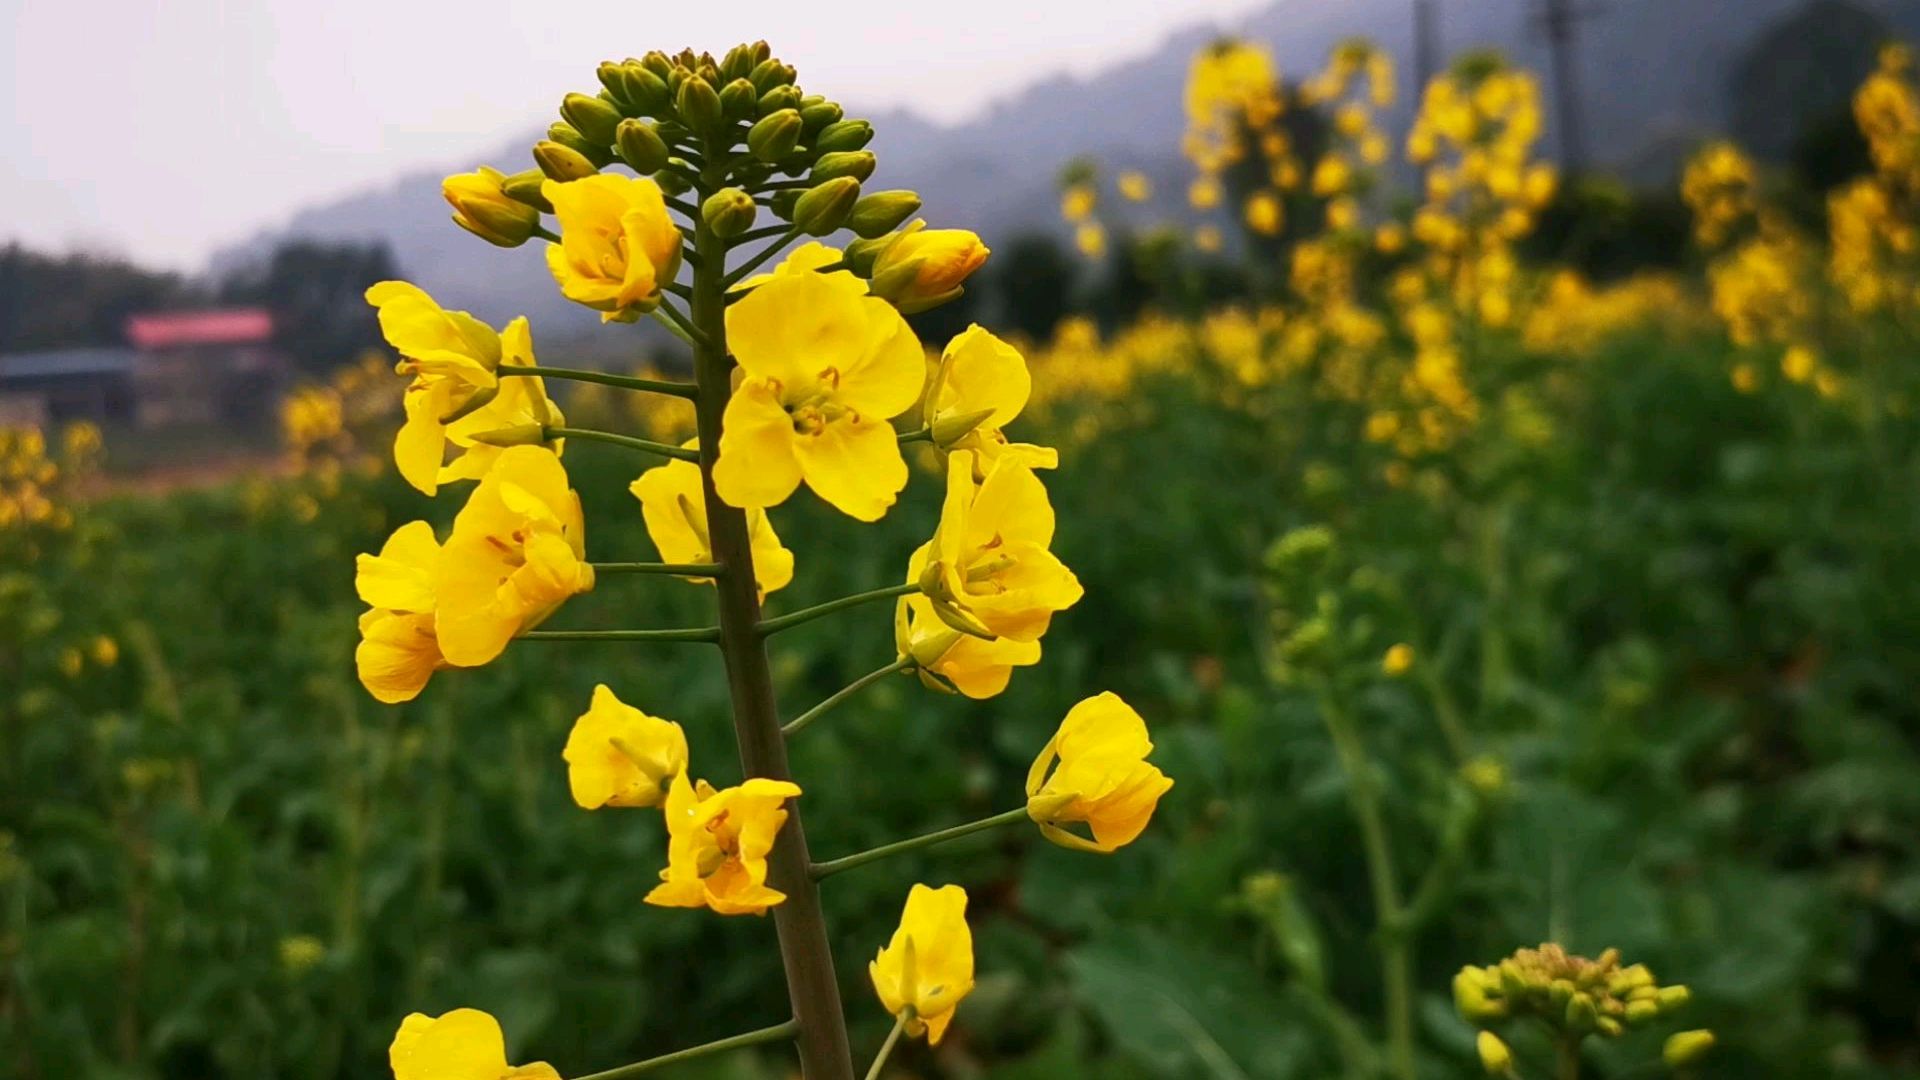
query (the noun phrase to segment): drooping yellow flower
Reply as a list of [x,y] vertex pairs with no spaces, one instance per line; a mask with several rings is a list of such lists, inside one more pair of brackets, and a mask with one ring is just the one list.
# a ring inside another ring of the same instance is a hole
[[435,671],[447,666],[436,637],[434,581],[442,550],[429,523],[417,520],[401,527],[388,538],[378,555],[361,554],[356,561],[356,592],[371,608],[358,620],[362,639],[355,652],[356,670],[363,685],[376,700],[390,704],[411,700],[419,694]]
[[548,246],[546,261],[565,297],[601,312],[603,321],[632,321],[658,304],[662,288],[677,275],[682,252],[682,235],[668,215],[663,194],[653,179],[602,173],[567,182],[545,181],[541,191],[553,206],[561,231],[561,241]]
[[688,769],[688,742],[679,724],[652,716],[619,700],[609,687],[602,683],[595,688],[589,710],[576,720],[563,751],[572,797],[581,808],[591,810],[603,807],[650,807],[661,805],[668,782]]
[[903,314],[913,314],[940,305],[960,295],[965,281],[991,254],[975,232],[959,229],[926,229],[924,220],[917,220],[905,227],[877,257],[872,268],[871,292],[893,303]]
[[407,1015],[390,1046],[389,1059],[395,1080],[561,1080],[557,1071],[544,1061],[515,1067],[507,1063],[504,1035],[496,1018],[480,1010],[464,1008],[450,1011],[437,1018],[418,1013]]
[[[542,377],[529,376],[502,379],[497,394],[482,407],[443,426],[444,441],[456,448],[456,455],[437,471],[437,484],[483,478],[505,448],[482,441],[490,433],[533,427],[565,426],[565,416],[547,396]],[[530,366],[534,364],[525,318],[514,320],[502,333],[503,346],[513,362]],[[547,445],[558,455],[564,450],[564,440],[556,439]],[[407,424],[418,422],[410,409]],[[514,351],[525,341],[525,353]]]
[[450,175],[443,180],[442,195],[454,209],[453,220],[463,228],[489,242],[502,247],[515,247],[526,242],[539,222],[539,210],[508,197],[503,191],[504,175],[497,170],[483,166],[473,173]]
[[579,501],[556,454],[541,446],[515,446],[504,450],[456,517],[434,577],[436,636],[447,662],[467,668],[494,660],[513,637],[540,624],[568,597],[593,588],[594,572],[584,557],[583,520]]
[[974,986],[974,963],[971,933],[965,918],[967,894],[959,885],[948,885],[935,889],[917,883],[911,888],[900,922],[888,945],[878,952],[868,971],[882,1005],[895,1016],[906,1014],[905,1032],[911,1036],[924,1036],[931,1045],[940,1043],[957,1007]]
[[909,580],[918,582],[935,612],[954,629],[983,638],[1001,637],[1024,642],[1036,641],[1046,632],[1053,614],[1076,603],[1085,592],[1073,574],[1049,549],[1055,526],[1054,514],[1043,485],[1028,464],[1012,456],[1002,456],[976,484],[974,453],[956,450],[949,458],[946,496],[935,537],[914,553],[909,564]]
[[400,281],[385,281],[368,288],[365,296],[377,308],[384,337],[403,357],[396,370],[412,377],[403,401],[406,419],[394,442],[394,460],[402,477],[429,496],[446,480],[478,476],[493,455],[491,448],[479,449],[476,459],[442,468],[449,440],[466,456],[477,452],[473,436],[520,423],[549,423],[555,417],[539,379],[515,377],[503,388],[495,372],[502,362],[532,366],[534,359],[528,320],[518,317],[499,333],[466,312],[445,310],[419,287]]
[[924,395],[923,423],[931,430],[934,444],[944,450],[969,450],[975,453],[973,464],[979,476],[1003,456],[1011,456],[1035,468],[1054,468],[1059,456],[1053,448],[1009,442],[1002,429],[1020,415],[1031,395],[1031,379],[1025,358],[1018,350],[976,323],[947,343]]
[[[1035,761],[1027,778],[1028,812],[1047,839],[1061,846],[1083,851],[1109,853],[1131,842],[1145,829],[1160,798],[1174,783],[1145,759],[1153,748],[1143,719],[1115,693],[1104,692],[1075,705]],[[1090,840],[1061,826],[1084,821],[1092,834]]]
[[661,882],[645,898],[646,903],[670,907],[707,907],[722,915],[759,914],[787,899],[784,893],[766,886],[767,857],[786,818],[785,800],[801,795],[801,788],[790,782],[755,777],[738,786],[717,791],[704,781],[691,785],[683,772],[672,777],[664,812],[669,833],[668,866],[661,872]]
[[900,313],[884,301],[852,292],[841,279],[851,274],[805,272],[775,275],[726,310],[727,338],[744,376],[727,405],[713,479],[719,496],[731,506],[762,509],[785,502],[803,479],[824,500],[861,521],[876,521],[895,500],[909,478],[890,420],[915,403],[925,379],[922,347]]
[[[700,468],[692,462],[675,460],[645,472],[629,486],[632,493],[640,502],[648,532],[664,562],[684,564],[714,563],[707,523],[707,515]],[[782,545],[765,510],[754,508],[746,511],[752,558],[761,600],[792,582],[794,554]],[[686,578],[690,581],[712,584],[712,578]],[[697,441],[690,439],[684,446],[695,449]]]
[[910,595],[897,601],[895,621],[896,647],[901,657],[914,659],[914,669],[924,686],[943,692],[954,690],[979,701],[1001,694],[1010,681],[1012,667],[1038,664],[1042,650],[1040,641],[1019,641],[1003,638],[983,638],[957,631],[940,619],[930,602],[924,596]]

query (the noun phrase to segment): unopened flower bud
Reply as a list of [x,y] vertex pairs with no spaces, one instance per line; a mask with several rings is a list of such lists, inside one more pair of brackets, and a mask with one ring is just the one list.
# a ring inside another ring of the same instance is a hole
[[1455,975],[1452,987],[1456,1009],[1464,1020],[1477,1024],[1504,1018],[1508,1013],[1507,1005],[1497,994],[1484,969],[1468,966]]
[[935,419],[931,426],[932,442],[943,449],[948,448],[971,433],[994,414],[995,409],[984,409],[975,412],[943,415]]
[[453,220],[463,228],[497,246],[512,247],[525,243],[539,223],[540,211],[508,196],[504,189],[505,176],[496,170],[484,167],[475,172],[450,176],[443,181],[443,196],[454,209]]
[[1513,1067],[1513,1056],[1509,1047],[1496,1034],[1483,1030],[1478,1033],[1476,1044],[1482,1066],[1489,1077],[1510,1077]]
[[1624,1015],[1626,1020],[1629,1024],[1641,1024],[1657,1018],[1661,1011],[1656,1001],[1652,1000],[1634,1000],[1626,1002]]
[[1610,1016],[1602,1015],[1595,1020],[1596,1030],[1605,1037],[1616,1038],[1622,1035],[1625,1029],[1621,1021]]
[[541,171],[548,177],[556,181],[564,182],[579,179],[596,174],[599,170],[585,155],[570,147],[551,140],[544,140],[535,144],[532,153]]
[[765,116],[784,109],[793,109],[798,114],[802,96],[798,89],[789,85],[775,87],[765,92],[758,103],[757,111],[760,115]]
[[560,108],[561,116],[592,145],[604,148],[613,144],[616,126],[623,120],[619,109],[606,100],[579,93],[570,93],[565,96]]
[[1665,1062],[1671,1068],[1681,1068],[1696,1064],[1704,1058],[1715,1044],[1715,1037],[1710,1030],[1701,1029],[1679,1032],[1669,1037],[1665,1042],[1662,1055]]
[[878,257],[897,237],[891,234],[869,239],[856,239],[848,244],[843,253],[843,260],[851,271],[862,278],[871,278],[872,268]]
[[508,197],[544,213],[553,213],[553,207],[542,192],[541,187],[547,178],[539,168],[527,170],[505,177],[502,186],[503,193]]
[[793,221],[803,232],[813,236],[825,236],[840,228],[860,195],[860,181],[850,176],[843,176],[818,184],[804,192],[795,203]]
[[664,53],[659,50],[651,50],[639,61],[642,66],[663,80],[673,71],[674,66],[670,58]]
[[719,128],[723,120],[723,108],[718,94],[707,80],[697,75],[690,75],[683,79],[676,94],[676,109],[685,123],[696,132],[709,133]]
[[871,140],[874,133],[870,123],[862,119],[843,119],[827,125],[819,131],[814,141],[814,148],[824,153],[853,151],[863,149]]
[[795,217],[797,204],[802,193],[796,190],[788,189],[776,193],[772,196],[770,207],[775,216],[785,221],[792,222]]
[[734,47],[727,52],[720,65],[720,72],[723,78],[730,80],[746,76],[752,69],[755,63],[752,53],[752,45],[742,44]]
[[775,59],[768,58],[756,66],[748,76],[749,80],[759,92],[763,95],[777,87],[790,84],[794,76],[794,70]]
[[629,118],[617,124],[615,144],[622,160],[641,175],[652,175],[665,166],[670,156],[670,150],[653,125],[643,120]]
[[897,228],[920,208],[921,200],[917,193],[905,189],[867,193],[856,203],[846,222],[848,228],[864,240],[881,237]]
[[602,63],[596,72],[608,94],[624,114],[631,116],[655,115],[661,111],[667,100],[666,84],[659,76],[635,60],[622,63]]
[[809,178],[816,183],[847,176],[863,182],[871,176],[877,164],[876,158],[871,152],[865,150],[822,154],[817,160]]
[[816,133],[842,118],[844,112],[838,104],[824,100],[817,103],[805,105],[800,109],[805,129],[809,133]]
[[1691,993],[1688,987],[1684,985],[1671,985],[1660,989],[1657,999],[1657,1003],[1662,1013],[1672,1013],[1685,1007],[1691,1001]]
[[1571,1031],[1578,1033],[1590,1032],[1596,1028],[1599,1017],[1593,997],[1584,992],[1575,992],[1567,1002],[1565,1017],[1566,1026]]
[[471,438],[475,441],[491,446],[504,447],[543,444],[546,440],[546,432],[544,426],[539,424],[521,424],[473,434]]
[[796,147],[802,131],[802,122],[797,110],[789,108],[773,112],[756,122],[748,132],[747,145],[756,158],[768,162],[777,162],[791,155]]
[[450,425],[488,405],[496,398],[499,392],[499,385],[497,381],[494,385],[475,388],[449,412],[439,418],[442,424]]
[[730,187],[714,193],[702,203],[701,212],[704,221],[713,232],[725,240],[746,232],[753,224],[757,211],[757,206],[752,196],[740,188]]
[[720,92],[720,99],[724,116],[731,120],[740,121],[752,119],[755,115],[760,95],[746,78],[740,77],[728,82]]
[[901,231],[875,261],[872,273],[872,292],[893,303],[904,315],[922,312],[960,296],[965,281],[991,254],[976,234],[966,230],[927,230],[920,221]]

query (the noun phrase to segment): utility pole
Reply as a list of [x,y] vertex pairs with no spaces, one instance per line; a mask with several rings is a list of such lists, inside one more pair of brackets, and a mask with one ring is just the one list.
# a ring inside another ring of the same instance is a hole
[[1555,86],[1556,111],[1564,169],[1569,173],[1580,172],[1586,165],[1585,143],[1574,48],[1575,30],[1580,22],[1601,12],[1599,4],[1576,5],[1573,0],[1539,0],[1541,8],[1536,14],[1536,22],[1548,39]]
[[1413,95],[1416,107],[1425,88],[1438,72],[1438,0],[1413,0],[1412,22],[1413,44],[1413,59],[1415,80]]

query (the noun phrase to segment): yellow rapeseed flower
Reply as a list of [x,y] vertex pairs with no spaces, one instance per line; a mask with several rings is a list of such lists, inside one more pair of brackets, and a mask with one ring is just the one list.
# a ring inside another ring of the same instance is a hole
[[1143,202],[1149,199],[1152,193],[1152,186],[1147,176],[1140,171],[1128,171],[1120,174],[1117,180],[1117,188],[1124,199],[1134,202]]
[[548,267],[566,298],[603,313],[602,321],[632,321],[659,304],[662,287],[676,276],[682,253],[682,235],[668,215],[662,191],[652,178],[626,177],[608,173],[565,182],[547,180],[541,191],[553,206],[561,231],[561,241],[547,246]]
[[1259,191],[1249,198],[1244,209],[1244,215],[1248,228],[1262,236],[1276,236],[1283,226],[1283,211],[1279,198],[1271,191]]
[[1097,259],[1103,256],[1107,249],[1107,235],[1105,230],[1099,223],[1087,222],[1076,227],[1074,236],[1075,245],[1082,255],[1090,259]]
[[504,1035],[496,1018],[480,1010],[464,1008],[452,1010],[437,1018],[414,1012],[405,1018],[390,1047],[389,1058],[395,1080],[561,1080],[557,1070],[543,1061],[517,1067],[507,1064]]
[[974,232],[960,229],[926,229],[924,220],[917,220],[906,227],[878,254],[872,267],[871,292],[893,303],[903,314],[913,314],[940,305],[960,295],[965,280],[985,262],[991,252]]
[[1005,455],[976,484],[974,454],[956,450],[949,458],[946,496],[934,538],[915,552],[909,562],[909,580],[918,582],[939,617],[956,630],[981,637],[1001,637],[1035,642],[1046,632],[1053,614],[1076,603],[1085,592],[1071,571],[1049,550],[1056,520],[1044,487],[1027,463]]
[[1381,664],[1383,673],[1391,677],[1397,677],[1403,675],[1411,669],[1415,659],[1414,649],[1406,643],[1396,643],[1385,652]]
[[359,597],[372,608],[359,618],[361,641],[355,652],[356,669],[363,686],[379,701],[390,704],[411,700],[419,694],[435,671],[447,666],[435,632],[435,580],[442,551],[430,524],[417,520],[401,527],[388,538],[378,555],[359,555],[355,583]]
[[776,273],[726,311],[728,342],[744,377],[728,403],[713,480],[720,498],[737,508],[765,508],[783,503],[804,479],[817,494],[843,512],[865,522],[880,519],[907,483],[907,469],[889,420],[913,405],[925,380],[925,357],[919,342],[898,311],[884,301],[855,293],[847,284],[851,273]]
[[607,685],[599,684],[594,690],[589,710],[576,720],[563,751],[572,797],[581,808],[591,810],[603,807],[651,807],[661,805],[668,783],[688,768],[688,743],[680,724],[651,716],[619,700]]
[[1063,218],[1070,223],[1080,223],[1091,216],[1097,205],[1097,191],[1089,184],[1081,183],[1070,186],[1063,192],[1061,211]]
[[935,889],[917,883],[911,888],[900,922],[888,945],[877,953],[868,970],[879,999],[888,1012],[905,1018],[905,1032],[911,1036],[924,1036],[931,1045],[940,1043],[957,1007],[974,986],[974,960],[971,934],[965,916],[968,894],[958,885],[948,885]]
[[664,806],[669,836],[668,867],[661,871],[661,882],[644,899],[649,904],[672,907],[707,907],[722,915],[760,914],[785,900],[785,894],[766,886],[766,857],[788,815],[783,803],[802,792],[795,783],[754,777],[739,786],[717,791],[703,780],[694,786],[682,772],[672,778]]
[[[629,486],[632,493],[639,500],[649,535],[664,562],[684,564],[715,563],[707,523],[707,513],[700,468],[692,462],[675,460],[645,472]],[[783,546],[765,510],[754,508],[746,511],[754,570],[761,600],[792,582],[794,554]],[[711,578],[689,578],[685,580],[712,584]],[[698,446],[692,439],[685,444],[689,449]]]
[[1218,206],[1222,197],[1222,187],[1218,180],[1210,176],[1204,176],[1195,180],[1190,186],[1188,196],[1190,205],[1197,210],[1207,210]]
[[456,517],[433,579],[437,641],[448,663],[466,668],[494,660],[513,637],[540,624],[570,596],[592,589],[594,572],[585,559],[581,505],[556,454],[541,446],[518,446],[505,449]]
[[1002,429],[1020,415],[1031,395],[1031,379],[1025,358],[1017,349],[976,323],[948,342],[924,393],[923,423],[931,430],[934,444],[944,450],[973,450],[977,477],[1003,456],[1012,456],[1034,468],[1054,468],[1059,456],[1052,448],[1009,442]]
[[[1117,695],[1105,691],[1074,706],[1034,762],[1027,779],[1028,813],[1049,841],[1075,850],[1110,853],[1134,840],[1146,827],[1161,797],[1174,782],[1145,760],[1153,747],[1143,719]],[[1087,823],[1091,840],[1061,826],[1078,822]]]
[[1032,666],[1040,661],[1042,649],[1039,641],[1020,641],[1004,638],[983,638],[955,630],[941,619],[925,596],[912,595],[900,598],[896,607],[895,627],[896,647],[901,657],[914,659],[916,672],[924,686],[944,692],[954,690],[980,701],[997,695],[1009,684],[1013,666]]
[[504,174],[492,168],[482,167],[475,172],[448,176],[443,180],[442,195],[453,208],[453,220],[463,228],[489,242],[504,247],[515,247],[528,241],[539,222],[539,211],[533,207],[510,198],[503,192]]

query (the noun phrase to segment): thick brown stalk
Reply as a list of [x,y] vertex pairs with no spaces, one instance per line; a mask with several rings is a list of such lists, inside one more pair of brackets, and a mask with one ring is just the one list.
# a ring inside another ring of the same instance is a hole
[[[695,348],[698,393],[695,399],[705,502],[714,560],[725,568],[716,580],[720,634],[742,767],[746,776],[791,780],[759,617],[759,605],[745,513],[720,501],[711,482],[731,380],[724,328],[725,244],[700,220],[696,228],[691,319],[703,339]],[[805,1080],[853,1080],[853,1068],[839,989],[817,887],[809,872],[811,861],[797,800],[769,858],[769,884],[788,897],[772,909],[794,1016],[799,1026],[796,1043]]]

